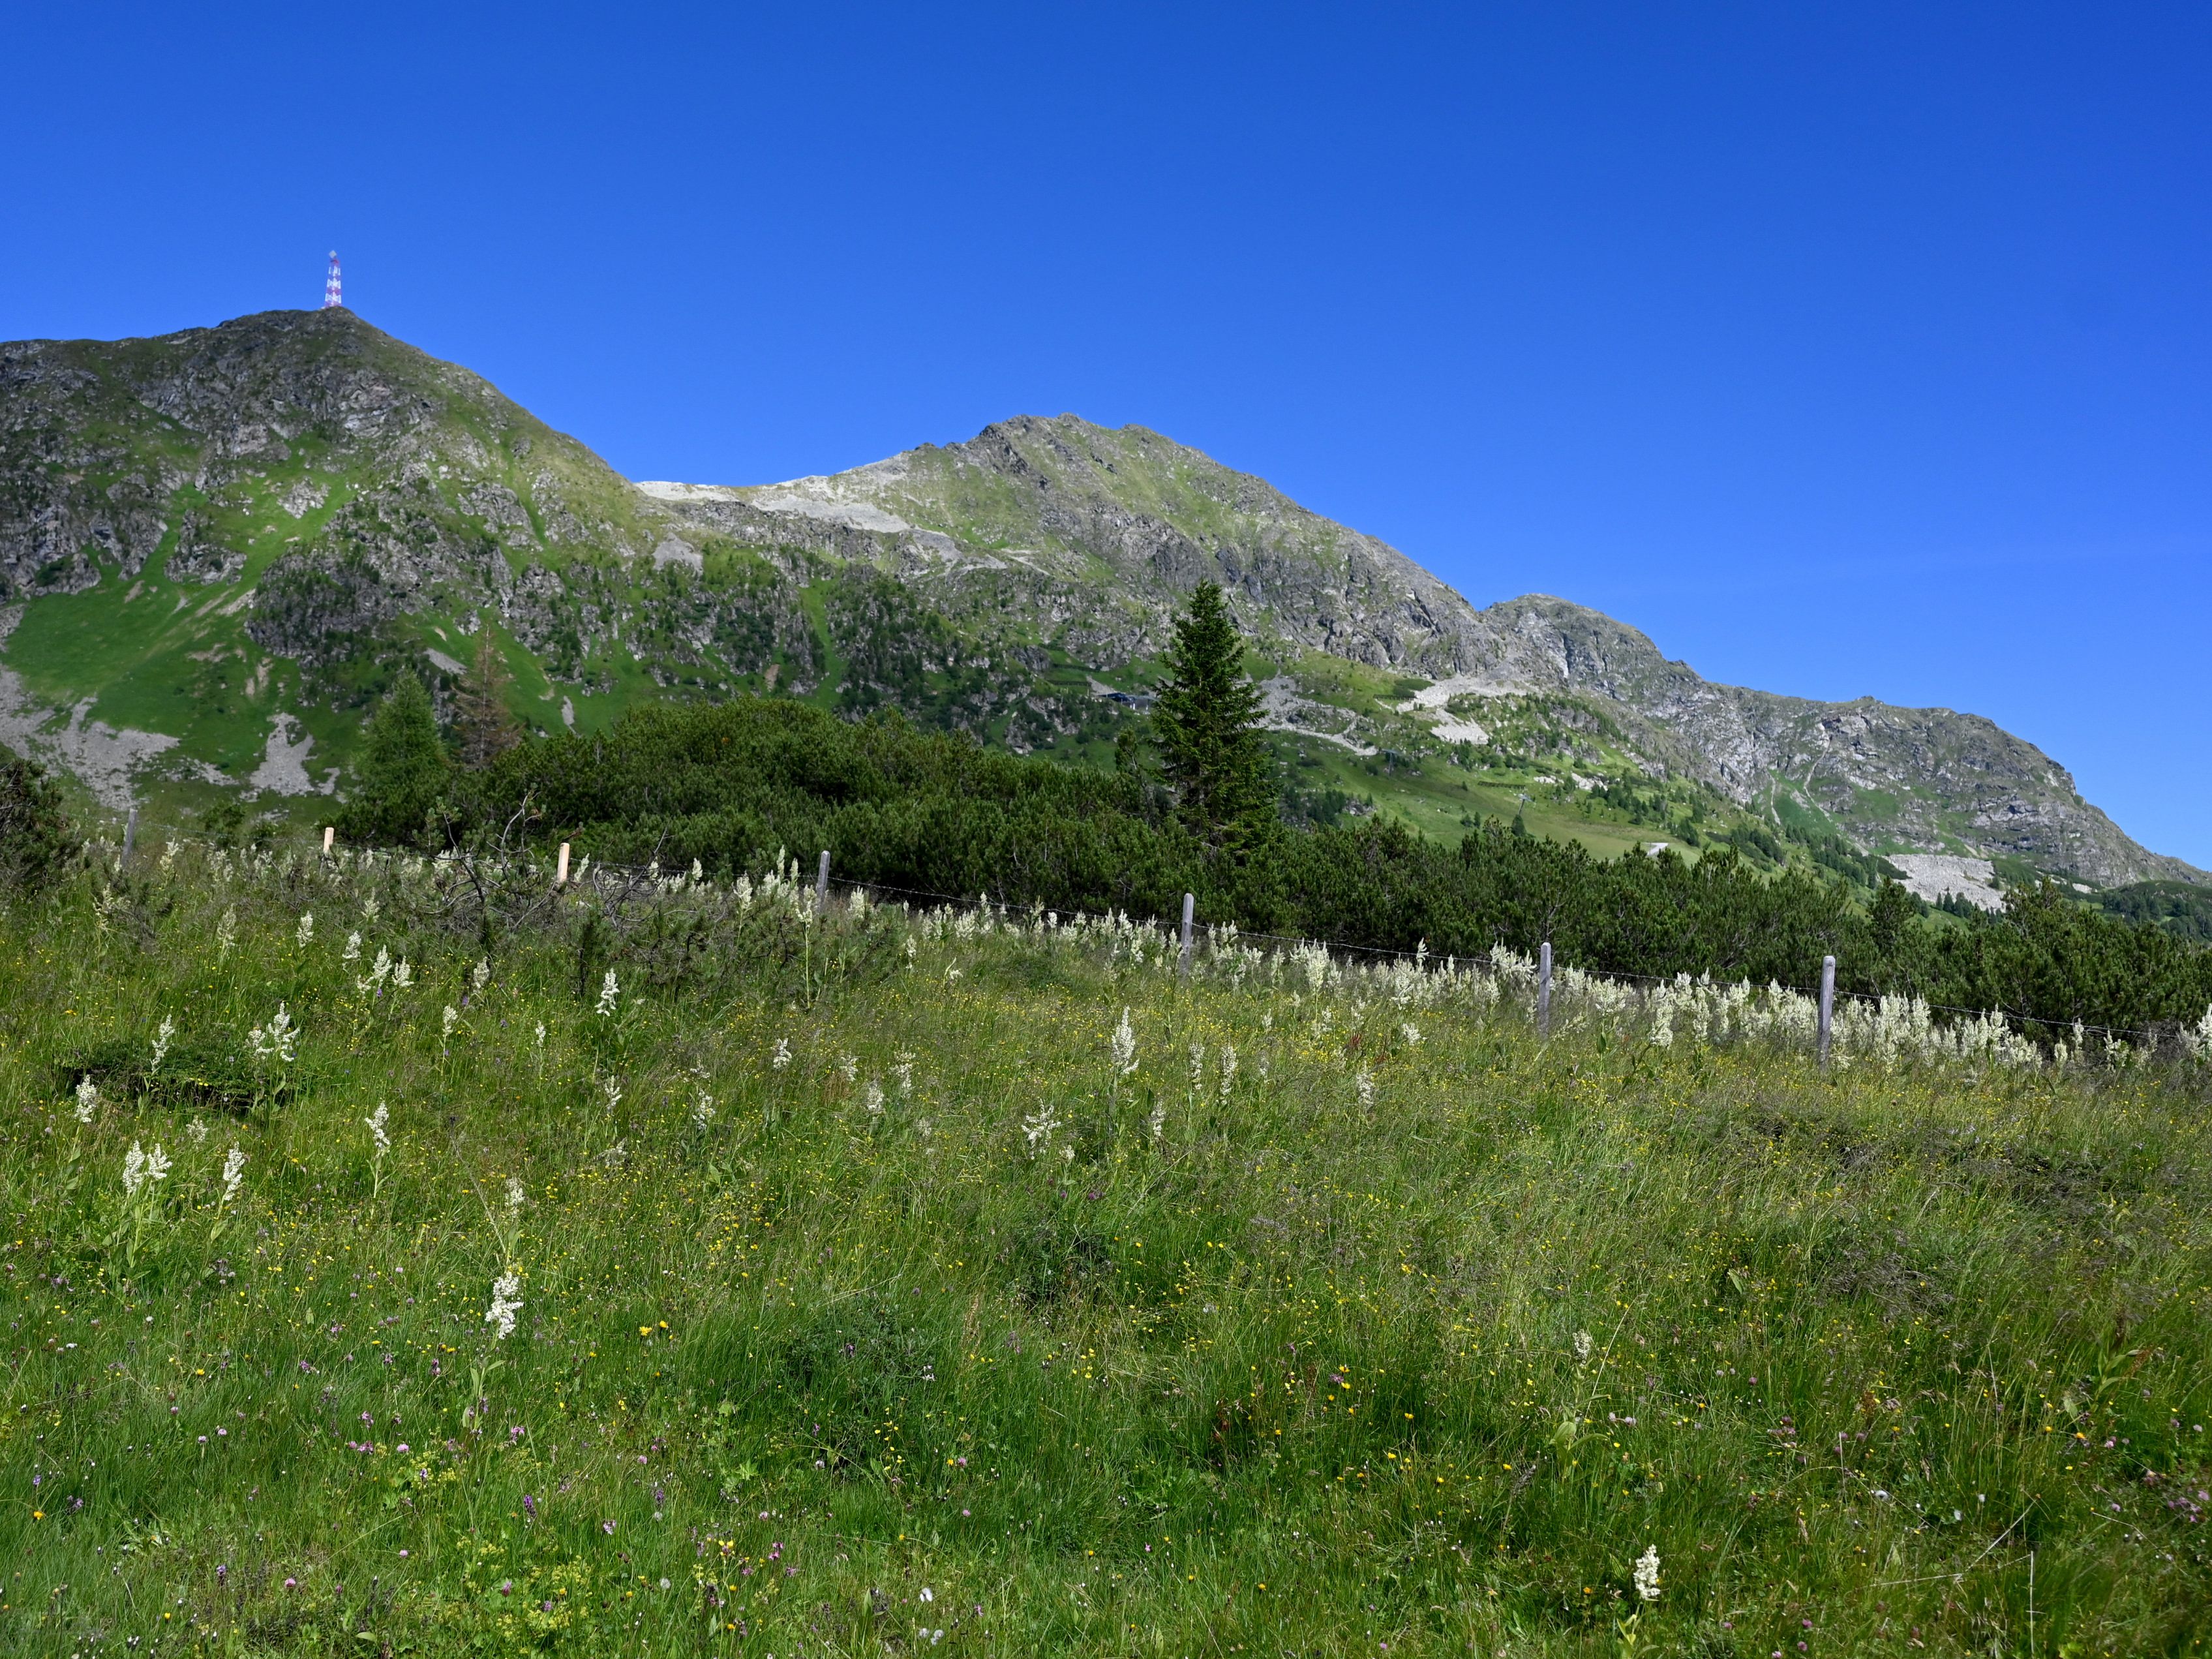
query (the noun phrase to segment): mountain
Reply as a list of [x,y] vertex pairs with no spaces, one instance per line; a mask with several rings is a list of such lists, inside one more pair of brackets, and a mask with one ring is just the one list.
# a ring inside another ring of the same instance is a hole
[[1823,703],[1708,683],[1632,629],[1567,601],[1534,594],[1480,610],[1392,547],[1309,512],[1266,483],[1146,429],[1024,416],[847,472],[763,486],[631,483],[482,380],[338,311],[266,313],[150,340],[0,344],[0,739],[56,755],[111,806],[151,788],[189,800],[235,787],[271,799],[337,788],[366,702],[400,660],[421,666],[443,698],[487,626],[515,678],[516,712],[537,728],[597,727],[641,698],[775,692],[858,713],[888,708],[1017,748],[1102,760],[1142,696],[1173,611],[1197,580],[1221,580],[1250,635],[1296,793],[1327,812],[1376,805],[1442,835],[1494,811],[1600,848],[1726,839],[1773,857],[1938,854],[2097,885],[2206,878],[2128,839],[2040,750],[1976,716],[1874,702]]

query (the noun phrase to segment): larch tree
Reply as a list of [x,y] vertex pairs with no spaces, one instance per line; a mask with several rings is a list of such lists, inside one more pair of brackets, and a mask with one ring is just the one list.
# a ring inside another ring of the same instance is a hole
[[455,728],[461,763],[472,769],[481,769],[522,739],[521,726],[508,707],[506,695],[513,679],[498,649],[489,624],[479,627],[474,662],[455,692]]

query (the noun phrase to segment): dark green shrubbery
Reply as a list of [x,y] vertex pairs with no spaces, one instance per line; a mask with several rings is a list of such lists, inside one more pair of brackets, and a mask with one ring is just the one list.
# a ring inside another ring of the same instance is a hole
[[2154,926],[2180,939],[2198,943],[2212,943],[2212,888],[2175,881],[2156,879],[2111,890],[2098,895],[2095,902],[2105,914],[2136,924]]
[[60,790],[38,763],[0,748],[0,888],[30,892],[42,891],[58,879],[77,853],[80,844]]

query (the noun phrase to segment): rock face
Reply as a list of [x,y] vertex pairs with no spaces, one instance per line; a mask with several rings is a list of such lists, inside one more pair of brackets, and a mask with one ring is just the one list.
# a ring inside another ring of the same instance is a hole
[[1475,613],[1493,642],[1490,675],[1597,697],[1633,734],[1636,749],[1709,783],[1740,805],[1777,813],[1788,803],[1814,809],[1863,848],[2005,855],[2104,886],[2154,878],[2203,879],[2203,872],[2142,849],[2076,792],[2071,775],[2033,746],[1978,715],[1899,707],[1869,699],[1832,704],[1705,682],[1683,664],[1666,659],[1644,635],[1594,611],[1545,596],[1526,596]]
[[1917,897],[1935,904],[1947,898],[1960,898],[1983,909],[1995,911],[2002,908],[2002,896],[1996,886],[1994,868],[1990,860],[1947,855],[1896,854],[1889,860],[1901,871],[1905,887]]
[[[321,787],[291,756],[342,765],[362,702],[398,660],[428,673],[440,696],[478,628],[497,629],[534,725],[595,724],[640,696],[796,693],[858,713],[888,707],[1018,748],[1111,731],[1133,706],[1094,677],[1139,678],[1193,584],[1220,580],[1245,627],[1281,666],[1267,690],[1272,720],[1356,751],[1478,750],[1515,710],[1604,732],[1637,773],[1704,783],[1750,817],[1830,826],[1864,849],[2014,859],[2100,884],[2202,873],[2142,850],[2078,795],[2063,769],[1979,717],[1874,703],[1823,704],[1707,683],[1633,629],[1564,600],[1533,595],[1479,611],[1403,555],[1150,430],[1024,416],[845,473],[753,487],[629,483],[473,375],[335,311],[266,313],[153,340],[0,344],[0,610],[24,619],[4,650],[10,740],[64,755],[104,699],[173,679],[184,694],[170,730],[120,732],[141,767],[268,788]],[[68,643],[70,617],[97,614],[118,639],[112,654]],[[1336,684],[1330,662],[1367,674],[1356,693]]]

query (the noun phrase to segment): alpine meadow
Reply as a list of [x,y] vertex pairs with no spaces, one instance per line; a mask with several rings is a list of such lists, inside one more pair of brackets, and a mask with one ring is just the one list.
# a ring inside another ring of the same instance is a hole
[[2191,1655],[2211,1627],[2212,972],[2203,872],[2136,845],[2037,750],[1975,717],[1711,686],[1620,624],[1540,595],[1478,611],[1400,555],[1141,428],[1024,420],[850,473],[765,488],[631,484],[467,375],[333,312],[264,316],[153,342],[5,347],[0,704],[0,1648],[54,1656],[1325,1656]]
[[1645,987],[1559,970],[1540,1034],[1529,959],[1340,952],[1201,927],[1192,941],[1123,917],[986,902],[908,907],[780,861],[720,878],[494,851],[368,852],[101,843],[13,904],[0,955],[10,1368],[1,1449],[6,1644],[16,1652],[842,1654],[2014,1652],[2194,1652],[2207,1616],[2207,1022],[2149,1047],[2033,1042],[2001,1017],[1939,1025],[1915,999],[1844,1004],[1824,1073],[1811,1001],[1786,989],[1688,978]]

